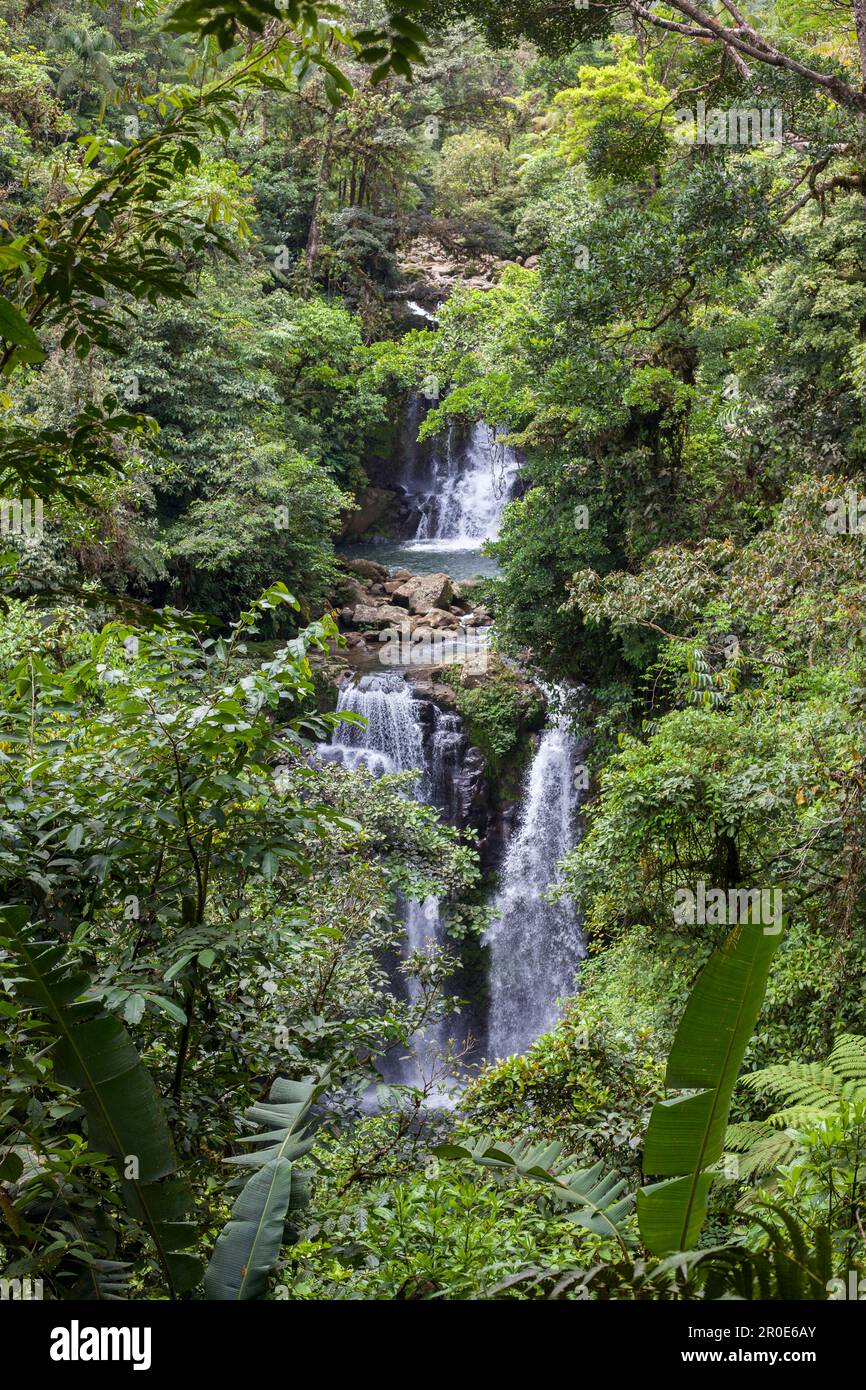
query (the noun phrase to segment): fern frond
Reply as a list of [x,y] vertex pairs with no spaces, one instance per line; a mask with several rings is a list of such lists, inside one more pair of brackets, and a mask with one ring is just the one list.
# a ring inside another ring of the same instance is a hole
[[767,1175],[779,1166],[793,1161],[801,1147],[796,1136],[787,1130],[780,1131],[767,1122],[746,1122],[729,1126],[726,1135],[726,1149],[737,1157],[739,1179]]
[[740,1177],[767,1175],[774,1167],[794,1161],[800,1147],[796,1133],[815,1127],[839,1114],[842,1105],[866,1102],[866,1038],[852,1034],[840,1034],[826,1062],[791,1062],[776,1064],[742,1079],[755,1094],[783,1101],[783,1107],[760,1122],[749,1122],[728,1127],[726,1146],[740,1155]]
[[[842,1099],[858,1098],[843,1094],[844,1088],[851,1085],[827,1063],[816,1063],[791,1062],[772,1066],[744,1078],[745,1084],[758,1094],[774,1096],[791,1106],[836,1109]],[[866,1098],[866,1087],[862,1087],[862,1098]]]
[[866,1037],[845,1033],[838,1037],[828,1060],[829,1064],[836,1073],[848,1081],[861,1083],[861,1093],[856,1099],[866,1099]]

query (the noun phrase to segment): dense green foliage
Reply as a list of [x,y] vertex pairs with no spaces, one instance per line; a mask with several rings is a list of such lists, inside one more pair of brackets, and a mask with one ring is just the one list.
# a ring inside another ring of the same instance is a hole
[[[771,3],[741,26],[690,5],[493,6],[485,0],[311,2],[7,0],[0,7],[0,502],[0,834],[3,1099],[0,1103],[0,1256],[5,1276],[42,1278],[49,1298],[823,1298],[847,1271],[863,1272],[866,743],[866,169],[863,8]],[[435,897],[463,965],[479,956],[481,869],[475,841],[412,796],[412,773],[369,774],[311,756],[338,724],[332,673],[348,579],[335,547],[368,486],[390,483],[407,400],[433,380],[421,441],[483,419],[519,453],[520,479],[490,552],[495,651],[481,677],[455,666],[442,678],[498,793],[514,799],[552,683],[577,688],[590,777],[559,890],[580,907],[589,953],[561,1022],[522,1055],[480,1065],[452,1111],[437,1106],[445,1059],[411,1085],[382,1080],[422,1031],[454,1010],[455,964],[450,951],[405,952],[403,905]],[[786,926],[742,986],[736,1027],[718,1003],[748,953],[745,929],[674,912],[694,886],[781,893]],[[681,118],[699,99],[707,109],[776,112],[784,139],[688,142]],[[690,1188],[658,1221],[636,1197],[642,1173]],[[44,530],[7,525],[7,500],[44,507]],[[707,1119],[698,1142],[676,1123],[685,1106]],[[437,309],[422,329],[405,308],[414,295]]]

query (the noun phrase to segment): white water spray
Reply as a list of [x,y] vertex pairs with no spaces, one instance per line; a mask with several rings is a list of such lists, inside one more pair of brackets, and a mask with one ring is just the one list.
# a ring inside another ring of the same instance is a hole
[[507,851],[494,908],[499,916],[484,937],[490,953],[488,1054],[492,1059],[523,1051],[557,1021],[557,999],[574,991],[576,970],[586,951],[577,914],[567,898],[550,904],[543,895],[557,883],[557,865],[574,843],[574,823],[580,796],[576,785],[577,745],[561,718],[543,733],[538,749],[526,776],[517,831]]
[[468,440],[461,441],[454,427],[435,445],[427,467],[420,477],[418,457],[411,463],[405,479],[409,503],[418,518],[415,533],[408,543],[410,549],[419,543],[436,544],[439,549],[477,548],[484,539],[495,539],[498,534],[503,509],[511,494],[519,465],[514,451],[498,443],[492,430],[482,422],[474,425]]

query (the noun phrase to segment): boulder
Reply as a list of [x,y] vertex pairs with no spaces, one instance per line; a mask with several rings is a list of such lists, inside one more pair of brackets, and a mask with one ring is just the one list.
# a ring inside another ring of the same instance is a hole
[[353,604],[366,601],[366,590],[364,585],[357,579],[346,575],[343,585],[342,591],[345,596],[348,603]]
[[389,575],[386,567],[366,558],[357,558],[343,561],[345,568],[364,579],[375,582],[383,582]]
[[423,624],[432,628],[440,628],[444,627],[453,628],[458,628],[460,625],[458,619],[451,613],[441,609],[434,608],[427,611],[423,617]]
[[353,620],[355,627],[381,629],[389,627],[398,627],[406,621],[406,612],[401,608],[386,604],[379,605],[361,604],[354,609]]
[[426,613],[433,609],[444,609],[450,604],[452,597],[452,586],[449,576],[443,572],[430,574],[413,576],[399,587],[392,596],[393,601],[397,603],[405,601],[413,613]]
[[367,601],[367,592],[365,587],[356,576],[347,574],[341,574],[335,586],[333,597],[335,607],[353,606],[358,603],[363,603]]
[[437,705],[446,709],[456,709],[456,693],[452,687],[441,682],[436,678],[441,674],[442,668],[438,667],[430,671],[429,675],[413,678],[412,684],[413,694],[417,699],[427,699],[432,701]]
[[371,486],[360,490],[356,496],[357,508],[342,515],[341,520],[342,526],[340,538],[356,537],[377,529],[387,530],[391,512],[398,495],[395,491]]

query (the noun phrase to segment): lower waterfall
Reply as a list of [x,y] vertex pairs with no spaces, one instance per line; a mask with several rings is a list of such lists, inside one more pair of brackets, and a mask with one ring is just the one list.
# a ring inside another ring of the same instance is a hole
[[557,1020],[557,998],[574,992],[576,969],[586,952],[577,914],[567,898],[551,904],[544,896],[557,882],[557,864],[574,844],[574,822],[580,797],[576,783],[577,744],[560,719],[544,733],[525,780],[517,830],[507,852],[500,878],[500,888],[493,905],[498,917],[486,934],[490,963],[489,981],[490,1003],[487,1048],[488,1058],[502,1057],[523,1051]]
[[[486,1054],[490,1059],[523,1051],[557,1019],[556,999],[573,992],[576,970],[585,953],[578,916],[567,899],[551,904],[543,896],[556,884],[558,863],[574,843],[574,825],[579,801],[576,740],[560,718],[544,731],[524,782],[516,828],[500,871],[500,886],[492,905],[497,917],[485,936],[489,965],[489,1007]],[[367,724],[341,724],[334,732],[331,743],[319,749],[322,757],[354,769],[363,765],[376,777],[388,772],[414,771],[417,775],[412,794],[416,800],[437,806],[451,824],[464,824],[469,786],[467,770],[477,756],[469,747],[459,717],[415,696],[411,686],[401,674],[368,674],[342,688],[336,708],[363,716]],[[405,955],[444,942],[438,899],[404,901]],[[416,1042],[419,1055],[428,1047],[448,1041],[448,1020]],[[418,987],[410,977],[407,987],[410,1000]],[[415,1080],[410,1069],[403,1068],[400,1080]]]
[[[414,698],[412,688],[400,674],[365,674],[358,682],[345,685],[340,692],[336,710],[357,713],[365,718],[367,725],[343,723],[334,730],[331,743],[319,750],[325,760],[338,761],[352,770],[362,765],[377,777],[389,772],[417,771],[413,792],[414,799],[447,808],[447,791],[440,776],[446,748],[454,758],[454,716],[445,716],[435,709],[433,729],[427,735],[421,714],[427,708]],[[422,900],[403,900],[402,908],[405,933],[404,956],[442,944],[443,933],[438,899],[430,894]],[[432,1024],[414,1043],[416,1059],[445,1040],[441,1035],[443,1025]],[[397,1065],[393,1079],[412,1084],[418,1080],[418,1067],[409,1062]],[[418,981],[410,975],[405,983],[409,999],[414,1003],[419,993]]]

